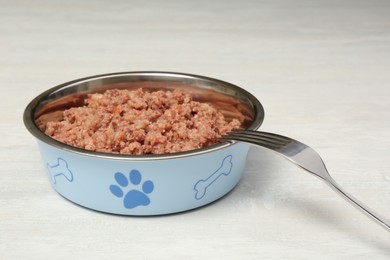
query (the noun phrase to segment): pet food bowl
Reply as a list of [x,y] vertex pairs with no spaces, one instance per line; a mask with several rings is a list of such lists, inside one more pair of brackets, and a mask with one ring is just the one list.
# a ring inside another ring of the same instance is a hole
[[77,204],[94,210],[121,215],[155,215],[175,213],[192,209],[208,204],[222,197],[235,187],[242,175],[245,166],[249,145],[244,143],[223,142],[203,148],[185,152],[159,155],[129,155],[95,152],[70,146],[55,140],[44,133],[40,126],[46,122],[58,119],[64,109],[83,105],[83,100],[88,93],[99,93],[109,89],[133,89],[142,88],[147,91],[179,89],[186,93],[190,93],[195,101],[209,102],[225,115],[225,119],[240,118],[244,129],[257,130],[265,117],[263,107],[255,97],[246,91],[234,85],[220,80],[189,74],[166,72],[121,72],[94,76],[71,81],[45,91],[30,102],[24,112],[24,122],[26,127],[37,140],[46,172],[53,187],[60,195]]

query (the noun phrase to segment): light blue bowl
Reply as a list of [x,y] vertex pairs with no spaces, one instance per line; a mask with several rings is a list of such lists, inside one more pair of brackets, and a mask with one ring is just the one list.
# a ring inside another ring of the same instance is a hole
[[110,213],[126,215],[160,215],[190,210],[210,203],[222,197],[235,187],[242,176],[249,148],[248,144],[227,142],[187,152],[162,155],[121,155],[95,152],[77,148],[61,143],[44,134],[40,128],[46,121],[56,119],[61,112],[69,107],[82,105],[81,101],[86,93],[101,92],[110,88],[122,88],[133,89],[141,87],[148,90],[180,88],[182,91],[191,93],[195,100],[212,103],[222,107],[226,116],[239,113],[245,119],[244,128],[254,130],[261,126],[264,116],[264,111],[259,101],[248,92],[232,84],[218,80],[201,76],[180,73],[162,72],[122,72],[95,76],[72,81],[50,89],[33,99],[24,111],[24,121],[28,130],[36,137],[47,174],[55,190],[64,197],[75,203],[94,210]]

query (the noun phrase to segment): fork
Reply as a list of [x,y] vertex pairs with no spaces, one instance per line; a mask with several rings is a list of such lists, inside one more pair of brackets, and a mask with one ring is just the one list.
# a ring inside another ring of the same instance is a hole
[[232,142],[236,141],[248,143],[267,148],[277,153],[290,161],[297,166],[318,177],[324,181],[328,185],[338,194],[354,206],[383,227],[388,231],[390,231],[390,220],[383,217],[348,193],[331,177],[323,161],[317,152],[310,147],[298,141],[285,136],[271,133],[248,130],[235,130],[220,138],[223,140]]

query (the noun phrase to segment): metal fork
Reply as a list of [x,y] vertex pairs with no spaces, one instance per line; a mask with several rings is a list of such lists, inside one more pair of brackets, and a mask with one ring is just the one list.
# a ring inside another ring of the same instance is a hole
[[329,174],[323,161],[317,152],[308,146],[296,140],[284,136],[271,133],[246,130],[237,130],[229,133],[221,138],[223,140],[228,141],[230,140],[244,142],[267,148],[278,153],[299,167],[320,178],[327,184],[337,193],[347,201],[382,226],[388,231],[390,231],[390,220],[383,217],[348,193],[341,187],[337,183]]

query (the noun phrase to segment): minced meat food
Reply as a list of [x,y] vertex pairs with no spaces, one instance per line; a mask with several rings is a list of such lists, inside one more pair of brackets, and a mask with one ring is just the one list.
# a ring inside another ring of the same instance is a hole
[[196,149],[211,145],[219,141],[215,139],[240,126],[240,121],[234,118],[230,123],[225,120],[223,114],[219,112],[209,104],[193,101],[191,96],[179,90],[147,92],[142,89],[132,90],[120,89],[111,89],[101,93],[89,94],[84,101],[85,106],[71,108],[64,111],[61,120],[57,122],[48,122],[45,131],[47,135],[59,141],[72,146],[100,152],[138,155],[143,154],[162,154],[180,152]]

